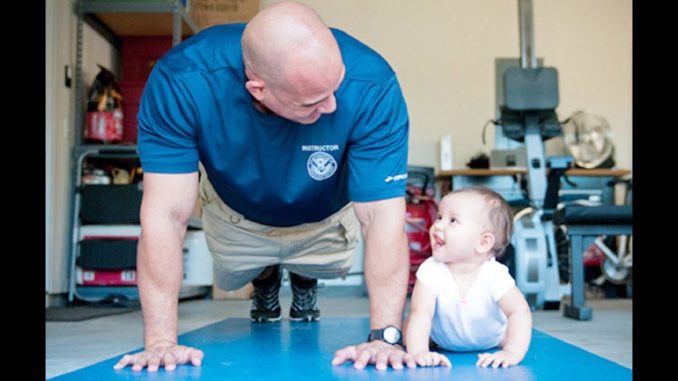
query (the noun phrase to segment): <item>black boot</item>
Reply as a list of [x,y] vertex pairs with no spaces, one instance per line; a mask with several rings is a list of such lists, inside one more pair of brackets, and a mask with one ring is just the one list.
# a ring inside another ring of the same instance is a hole
[[261,274],[271,270],[271,273],[263,279],[256,278],[252,281],[254,288],[253,302],[250,313],[252,321],[257,322],[275,322],[281,320],[281,309],[279,303],[279,293],[281,281],[281,273],[278,265],[267,267]]
[[290,311],[290,321],[297,321],[314,322],[319,320],[320,311],[319,310],[317,298],[317,292],[318,284],[317,279],[314,279],[302,277],[296,274],[290,273],[292,291],[293,293],[293,299]]

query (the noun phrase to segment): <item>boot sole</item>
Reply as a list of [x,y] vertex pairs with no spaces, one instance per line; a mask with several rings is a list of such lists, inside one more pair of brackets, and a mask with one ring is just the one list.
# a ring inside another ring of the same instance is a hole
[[279,317],[256,317],[258,318],[251,317],[251,321],[257,323],[272,323],[281,321],[282,316],[277,316]]
[[319,321],[319,317],[310,316],[296,317],[291,317],[290,315],[290,321],[295,322],[317,322]]

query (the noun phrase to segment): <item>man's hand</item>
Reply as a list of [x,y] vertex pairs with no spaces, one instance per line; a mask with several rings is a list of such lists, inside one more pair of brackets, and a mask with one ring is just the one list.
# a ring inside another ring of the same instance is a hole
[[511,365],[517,365],[519,362],[518,357],[514,353],[504,350],[493,353],[483,353],[478,355],[479,357],[476,366],[485,368],[491,365],[493,368],[497,368],[500,366],[505,368]]
[[149,372],[157,372],[160,366],[164,366],[166,371],[174,371],[177,364],[185,364],[190,363],[195,366],[200,366],[204,355],[202,351],[198,349],[172,343],[165,343],[146,348],[144,351],[133,354],[125,354],[118,363],[114,365],[114,369],[118,370],[132,365],[132,371],[138,372],[147,367]]
[[370,342],[349,346],[336,351],[331,365],[339,365],[349,360],[354,362],[354,368],[359,369],[363,369],[369,364],[375,364],[376,370],[386,370],[389,364],[395,369],[403,369],[403,364],[405,364],[410,368],[416,368],[416,363],[411,355],[405,352],[400,346],[388,344],[379,340],[375,340]]

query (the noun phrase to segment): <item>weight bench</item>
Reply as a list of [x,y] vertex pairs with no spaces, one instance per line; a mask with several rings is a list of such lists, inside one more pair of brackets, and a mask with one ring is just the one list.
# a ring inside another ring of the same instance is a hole
[[564,316],[579,320],[591,320],[592,316],[591,308],[585,306],[584,267],[583,262],[583,251],[600,235],[632,235],[632,205],[614,206],[587,206],[569,205],[555,212],[554,221],[557,225],[566,225],[570,244],[571,262],[570,260],[571,302],[564,307]]

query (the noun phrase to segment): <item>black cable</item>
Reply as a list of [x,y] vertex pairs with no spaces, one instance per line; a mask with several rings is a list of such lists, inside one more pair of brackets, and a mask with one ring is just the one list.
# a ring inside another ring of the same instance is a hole
[[499,124],[499,121],[491,119],[489,119],[484,125],[482,129],[482,133],[481,138],[483,146],[486,145],[486,141],[485,137],[486,127],[491,123],[495,125]]

